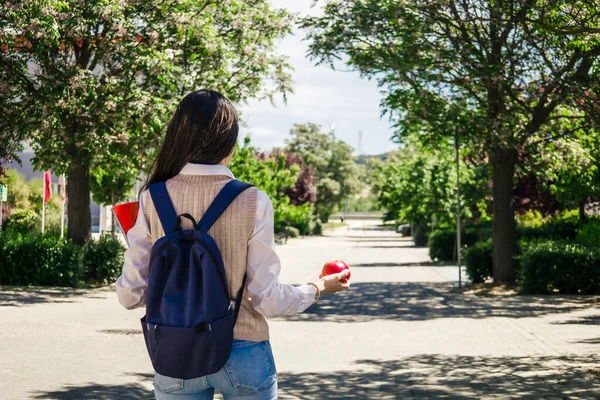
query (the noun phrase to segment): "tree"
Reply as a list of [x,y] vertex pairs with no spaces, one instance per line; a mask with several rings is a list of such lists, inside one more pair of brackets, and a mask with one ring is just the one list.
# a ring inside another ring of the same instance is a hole
[[560,139],[550,143],[538,153],[530,156],[532,160],[529,174],[541,182],[538,190],[552,195],[563,207],[579,209],[580,222],[584,223],[586,219],[585,207],[588,202],[600,200],[600,134],[592,129],[570,139]]
[[342,200],[353,194],[357,193],[360,188],[360,183],[357,178],[358,167],[354,161],[351,147],[344,142],[335,138],[334,132],[320,133],[320,127],[315,124],[310,123],[303,125],[295,124],[291,131],[291,139],[286,140],[285,152],[300,155],[303,165],[311,167],[314,175],[316,187],[316,212],[321,222],[327,222],[330,216]]
[[[384,163],[376,166],[374,187],[380,204],[387,210],[386,220],[398,220],[404,223],[412,223],[418,226],[431,228],[440,227],[454,227],[456,215],[456,169],[454,158],[448,149],[440,149],[435,151],[415,145],[411,145],[396,152]],[[480,170],[463,162],[460,166],[461,184],[461,204],[471,204],[476,207],[462,207],[462,216],[466,218],[479,217],[486,212],[485,196],[488,192],[486,174],[482,175]]]
[[133,174],[147,166],[161,140],[163,128],[176,103],[185,93],[204,87],[217,89],[235,102],[254,97],[268,97],[290,91],[289,66],[284,58],[273,51],[277,40],[290,31],[288,12],[271,8],[266,0],[206,0],[202,1],[172,0],[167,3],[157,0],[131,1],[26,0],[6,2],[0,13],[0,68],[2,72],[2,110],[11,116],[2,128],[11,134],[2,137],[3,147],[7,140],[18,141],[24,136],[30,138],[35,152],[34,165],[40,169],[50,169],[67,175],[68,216],[68,235],[76,244],[82,244],[90,237],[91,227],[90,205],[90,167],[111,171],[112,165],[102,163],[117,158],[133,166],[128,171]]
[[250,139],[246,138],[243,147],[236,148],[230,167],[236,178],[253,184],[269,196],[273,204],[275,230],[279,232],[289,225],[295,226],[300,229],[309,225],[312,212],[312,206],[308,201],[301,205],[293,205],[287,191],[294,186],[300,175],[300,167],[296,165],[287,165],[287,157],[283,154],[276,154],[271,156],[259,152],[250,144]]
[[287,153],[282,149],[274,149],[269,156],[277,159],[282,156],[285,157],[285,167],[289,169],[294,165],[300,167],[300,172],[297,180],[293,187],[291,187],[285,190],[285,194],[290,198],[290,203],[295,206],[301,206],[307,203],[313,206],[316,202],[316,190],[314,183],[313,168],[310,166],[304,166],[301,157],[297,154]]
[[[436,123],[435,111],[443,107],[461,106],[467,122],[460,136],[461,142],[483,151],[490,165],[493,179],[493,248],[494,280],[511,282],[515,277],[517,243],[513,201],[515,171],[520,151],[535,152],[540,145],[580,131],[590,125],[585,110],[597,108],[597,102],[585,95],[597,89],[599,67],[596,60],[600,54],[600,6],[590,1],[554,1],[450,0],[421,2],[389,0],[327,1],[323,16],[306,17],[301,25],[309,29],[310,53],[318,63],[327,63],[334,67],[341,59],[364,75],[378,80],[386,93],[382,105],[398,126],[419,118]],[[547,129],[551,125],[560,123],[569,120],[573,128],[565,130]],[[432,129],[426,132],[432,142],[436,142],[441,129]],[[404,139],[408,132],[399,128],[398,139]],[[457,135],[455,131],[447,131],[448,135]]]

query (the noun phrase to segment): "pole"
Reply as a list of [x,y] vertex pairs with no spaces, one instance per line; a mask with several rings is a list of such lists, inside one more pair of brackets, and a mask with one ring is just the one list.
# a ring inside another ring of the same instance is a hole
[[60,235],[61,239],[64,238],[64,229],[65,215],[64,217],[65,209],[65,197],[66,189],[65,187],[66,179],[63,173],[60,180],[61,210],[61,230]]
[[462,286],[461,265],[461,215],[460,192],[460,181],[459,158],[459,153],[458,132],[455,136],[455,155],[456,161],[457,183],[457,209],[456,222],[457,230],[456,228],[457,257],[459,280],[459,288],[463,287]]
[[42,221],[41,230],[42,234],[44,234],[45,228],[45,197],[46,187],[46,183],[45,170],[43,173],[43,182],[42,201]]
[[62,239],[64,236],[64,215],[65,203],[63,200],[61,203],[61,229],[60,238]]
[[2,195],[0,195],[0,233],[2,230],[3,212],[3,202]]

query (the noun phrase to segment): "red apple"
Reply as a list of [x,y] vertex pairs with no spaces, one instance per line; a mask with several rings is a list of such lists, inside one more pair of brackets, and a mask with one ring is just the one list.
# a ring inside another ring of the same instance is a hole
[[[325,276],[334,274],[339,273],[346,269],[350,271],[349,267],[344,261],[340,260],[333,261],[327,262],[324,266],[322,270],[322,276]],[[343,282],[346,283],[350,279],[351,273],[349,272]]]

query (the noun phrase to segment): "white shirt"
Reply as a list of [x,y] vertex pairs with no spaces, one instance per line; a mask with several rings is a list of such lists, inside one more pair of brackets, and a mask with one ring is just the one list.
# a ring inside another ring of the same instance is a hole
[[[247,267],[247,293],[251,297],[254,308],[265,316],[270,317],[299,313],[305,310],[313,303],[316,293],[311,285],[295,286],[278,283],[281,266],[280,260],[275,251],[273,206],[269,197],[258,189],[257,206],[254,231],[248,242]],[[125,253],[122,274],[116,282],[116,289],[120,303],[127,309],[132,309],[146,305],[146,291],[148,282],[149,260],[152,244],[151,236],[144,214],[144,207],[147,191],[140,196],[139,212],[135,225],[128,231],[127,235],[130,246]],[[204,165],[188,163],[179,174],[186,175],[222,175],[234,178],[232,172],[225,165]]]

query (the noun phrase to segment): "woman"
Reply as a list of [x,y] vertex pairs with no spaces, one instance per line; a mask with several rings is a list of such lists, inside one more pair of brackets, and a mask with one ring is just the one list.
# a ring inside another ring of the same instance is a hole
[[[179,379],[155,374],[154,384],[156,399],[212,399],[216,389],[223,393],[225,399],[277,399],[277,375],[269,340],[269,331],[266,318],[300,313],[317,301],[321,294],[335,293],[349,288],[345,278],[348,272],[327,276],[299,287],[279,283],[280,261],[274,249],[274,223],[272,202],[265,193],[254,187],[243,192],[229,207],[209,232],[216,242],[223,257],[229,289],[230,298],[234,299],[246,272],[247,283],[234,332],[234,340],[230,357],[224,367],[216,373],[195,379]],[[238,115],[232,104],[217,91],[201,90],[189,94],[180,102],[168,127],[164,142],[155,161],[153,171],[145,186],[166,180],[167,189],[177,213],[189,213],[197,219],[202,216],[221,188],[234,177],[228,168],[238,136]],[[129,309],[145,306],[149,259],[152,246],[164,233],[148,192],[141,192],[139,214],[135,225],[128,233],[129,248],[126,252],[122,274],[116,284],[120,304]],[[186,218],[183,227],[187,229],[193,228]]]

